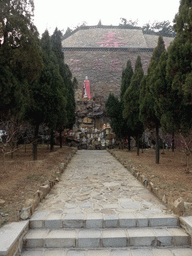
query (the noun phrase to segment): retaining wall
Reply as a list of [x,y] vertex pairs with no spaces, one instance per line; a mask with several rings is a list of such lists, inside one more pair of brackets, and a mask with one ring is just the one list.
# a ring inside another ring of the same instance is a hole
[[134,69],[136,58],[137,60],[138,54],[141,58],[144,72],[146,73],[152,55],[153,49],[137,48],[124,49],[120,48],[63,48],[64,51],[65,63],[69,65],[71,72],[72,70],[73,77],[76,77],[78,81],[78,89],[76,92],[76,100],[79,100],[82,96],[82,92],[83,84],[86,75],[90,79],[91,93],[92,97],[97,96],[103,96],[105,100],[106,100],[110,92],[118,96],[120,92],[122,72],[125,68],[128,60],[130,59],[132,64],[133,69]]

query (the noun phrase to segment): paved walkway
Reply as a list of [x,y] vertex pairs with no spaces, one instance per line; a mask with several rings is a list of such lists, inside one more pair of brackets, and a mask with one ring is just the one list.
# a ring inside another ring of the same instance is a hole
[[130,172],[126,169],[112,156],[106,151],[91,151],[83,150],[77,152],[68,166],[61,178],[60,182],[52,189],[51,193],[47,195],[46,199],[40,203],[35,212],[44,212],[49,215],[58,215],[62,216],[72,214],[83,214],[94,216],[93,214],[114,215],[121,217],[130,213],[130,216],[149,217],[166,214],[166,207],[154,196],[138,181],[134,178]]
[[192,256],[192,251],[190,244],[190,238],[178,225],[178,221],[176,217],[167,212],[166,207],[141,184],[112,156],[106,151],[82,151],[77,152],[62,175],[60,180],[37,208],[30,221],[30,229],[24,239],[25,249],[21,255],[24,256],[47,256],[51,255],[60,256],[148,256]]

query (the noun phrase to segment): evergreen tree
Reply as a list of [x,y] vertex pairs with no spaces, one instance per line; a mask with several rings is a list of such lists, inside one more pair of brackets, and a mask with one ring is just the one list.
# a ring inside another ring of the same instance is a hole
[[48,32],[46,30],[42,36],[41,42],[42,54],[44,62],[44,68],[41,74],[39,81],[40,85],[48,85],[48,92],[47,90],[48,101],[46,102],[45,121],[51,129],[52,128],[56,128],[57,121],[58,117],[58,112],[57,112],[62,106],[64,110],[65,108],[66,101],[64,96],[65,94],[65,86],[62,78],[59,71],[59,67],[56,56],[52,50],[51,43],[51,39]]
[[64,35],[63,34],[63,39],[64,39],[70,36],[72,33],[73,32],[72,29],[71,29],[68,27]]
[[110,118],[111,122],[111,127],[118,138],[123,138],[123,136],[126,135],[122,133],[127,131],[124,130],[123,129],[124,121],[122,117],[122,105],[120,101],[119,102],[118,97],[115,97],[114,94],[110,93],[106,102],[106,106],[107,116]]
[[97,25],[97,27],[101,28],[102,26],[102,24],[101,19],[100,19]]
[[175,35],[176,35],[173,27],[170,22],[171,21],[164,21],[160,22],[156,22],[152,24],[148,23],[144,25],[143,25],[142,29],[143,33],[148,34],[154,34],[164,36],[171,37],[175,37]]
[[[32,83],[38,80],[39,75],[42,69],[42,59],[40,55],[38,32],[32,21],[34,7],[33,0],[30,1],[26,0],[2,0],[0,3],[0,82],[0,119],[5,122],[9,122],[9,127],[10,143],[13,150],[18,140],[18,135],[17,131],[23,120],[25,111],[25,107],[29,99],[29,93]],[[12,152],[11,157],[14,156]]]
[[37,158],[37,140],[40,123],[45,123],[51,130],[51,150],[53,146],[52,138],[53,140],[53,131],[56,127],[60,115],[65,114],[66,103],[65,92],[65,86],[62,78],[59,71],[59,66],[57,62],[57,58],[51,48],[51,39],[47,30],[42,34],[41,45],[41,54],[43,59],[44,67],[37,82],[32,84],[30,92],[30,100],[27,105],[26,110],[26,118],[30,120],[35,127],[35,133],[33,146],[34,160],[38,159]]
[[34,4],[33,0],[11,0],[13,1],[7,0],[1,0],[0,5],[0,21],[2,33],[1,43],[1,47],[9,46],[14,49],[19,47],[26,43],[29,40],[37,33],[37,29],[36,28],[33,24],[32,22],[32,18],[34,10]]
[[179,11],[176,15],[174,21],[174,28],[177,34],[176,38],[177,37],[180,37],[183,36],[187,42],[188,39],[191,43],[192,39],[191,35],[192,33],[192,22],[191,24],[192,16],[192,4],[191,0],[181,0],[180,3]]
[[127,88],[129,87],[131,79],[133,72],[130,60],[128,60],[126,68],[123,70],[122,75],[121,85],[120,100],[112,94],[109,94],[109,96],[107,100],[106,105],[107,114],[111,120],[111,126],[113,130],[118,138],[128,138],[128,147],[130,151],[130,136],[132,131],[128,128],[126,119],[123,118],[123,104],[124,104],[123,100],[124,94]]
[[140,86],[144,73],[142,67],[141,60],[140,56],[138,56],[136,61],[134,74],[132,76],[130,85],[127,89],[124,95],[124,104],[123,117],[126,118],[128,127],[129,129],[133,130],[134,135],[136,136],[137,146],[137,155],[139,155],[139,136],[142,134],[143,130],[143,125],[141,121],[139,119],[139,104]]
[[53,50],[51,39],[47,31],[43,34],[41,41],[41,44],[44,62],[46,66],[45,67],[40,78],[40,84],[46,84],[49,86],[48,91],[49,95],[48,96],[48,101],[46,105],[46,109],[45,122],[49,127],[51,130],[51,141],[50,139],[51,148],[49,149],[53,150],[53,132],[57,127],[59,120],[61,123],[62,117],[63,119],[63,123],[65,123],[66,117],[66,93],[65,84],[63,79],[60,73],[60,65],[59,67],[57,56],[59,55],[59,51],[57,51],[57,47],[55,53]]
[[[65,66],[64,65],[64,54],[62,50],[62,46],[61,43],[62,33],[56,28],[52,36],[51,37],[51,46],[52,50],[55,54],[57,61],[57,63],[59,67],[59,71],[64,83]],[[60,147],[62,147],[62,132],[64,129],[68,120],[67,119],[67,111],[65,106],[65,109],[60,109],[59,113],[58,111],[58,116],[57,127],[56,127],[59,132],[60,136]],[[65,85],[65,95],[64,95],[67,99],[67,94],[66,83]]]
[[154,85],[155,85],[156,79],[156,75],[155,71],[160,59],[161,55],[165,49],[164,42],[161,36],[160,36],[158,40],[158,44],[156,48],[154,49],[153,53],[148,69],[147,74],[143,79],[142,84],[141,82],[140,103],[140,120],[142,121],[146,128],[155,128],[156,132],[156,163],[159,163],[159,137],[160,117],[160,113],[156,103],[157,101],[158,96],[156,93]]
[[76,78],[75,77],[72,82],[72,78],[72,74],[70,70],[68,65],[66,63],[65,65],[65,81],[64,79],[67,89],[67,107],[66,105],[67,113],[67,119],[68,121],[66,125],[66,128],[72,129],[73,126],[75,122],[75,110],[76,106],[75,101],[75,88],[76,88],[78,83]]
[[37,80],[42,68],[42,60],[40,55],[39,46],[38,33],[36,28],[33,24],[32,19],[34,6],[33,1],[21,0],[15,0],[11,1],[5,0],[0,1],[0,21],[1,27],[0,50],[0,76],[1,80],[0,89],[1,92],[0,97],[0,115],[2,119],[8,119],[12,116],[20,120],[25,107],[25,104],[28,100],[28,92],[32,83]]
[[123,70],[122,75],[121,84],[120,99],[122,111],[122,118],[125,120],[121,121],[123,122],[122,130],[123,128],[124,133],[128,139],[128,148],[129,152],[131,150],[131,146],[130,144],[131,140],[130,138],[133,132],[127,125],[127,120],[124,118],[123,118],[124,100],[124,95],[127,89],[130,85],[132,76],[133,76],[133,71],[132,67],[131,62],[129,59],[127,62],[126,68]]
[[177,113],[177,117],[178,123],[176,121],[177,129],[184,134],[184,135],[188,133],[192,126],[192,120],[191,116],[192,110],[192,94],[191,90],[192,86],[191,84],[192,78],[192,67],[191,63],[192,55],[192,4],[191,0],[181,0],[178,14],[175,17],[175,23],[174,27],[176,31],[177,35],[173,42],[168,49],[167,74],[167,80],[170,84],[177,97],[177,103],[175,106],[175,112]]
[[176,92],[172,88],[171,83],[167,81],[166,76],[166,69],[168,56],[168,52],[164,51],[161,56],[160,60],[156,68],[155,73],[156,81],[155,81],[153,90],[155,99],[155,108],[156,116],[159,116],[160,120],[161,128],[163,129],[164,133],[167,133],[172,134],[172,151],[174,151],[174,136],[176,132],[178,132],[177,128],[179,123],[177,112],[178,96]]
[[62,77],[65,84],[66,90],[66,96],[67,100],[66,113],[62,127],[66,127],[70,129],[72,128],[75,122],[75,89],[74,85],[75,87],[77,83],[76,77],[73,82],[72,79],[72,74],[70,70],[68,65],[64,63],[64,54],[62,50],[62,33],[56,28],[51,38],[52,45],[52,49],[56,56],[57,60],[59,66],[60,74]]
[[1,120],[5,120],[11,116],[13,111],[20,103],[19,97],[16,95],[21,95],[19,84],[18,80],[14,77],[13,73],[2,51],[0,51],[0,82],[1,80],[0,87],[0,118]]
[[123,70],[122,75],[121,85],[120,100],[123,101],[123,98],[125,93],[127,89],[130,85],[132,76],[133,76],[133,71],[132,67],[131,62],[129,59],[127,62],[126,68]]

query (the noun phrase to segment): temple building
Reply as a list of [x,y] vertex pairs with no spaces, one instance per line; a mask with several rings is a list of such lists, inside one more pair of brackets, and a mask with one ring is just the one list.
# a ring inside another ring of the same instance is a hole
[[[104,26],[100,27],[81,27],[76,30],[68,37],[63,40],[62,43],[66,65],[68,64],[73,75],[78,81],[78,89],[76,93],[76,100],[80,100],[82,96],[82,90],[84,82],[86,76],[88,76],[90,83],[91,94],[92,98],[100,96],[107,98],[109,93],[111,92],[118,96],[120,91],[122,70],[126,67],[126,64],[129,58],[132,63],[133,69],[138,55],[140,55],[144,72],[146,73],[154,48],[157,46],[158,39],[158,35],[152,35],[144,34],[141,29],[130,29],[112,26]],[[171,37],[163,37],[166,47],[168,47],[173,38]]]
[[[94,118],[103,116],[104,104],[110,92],[119,97],[120,92],[122,71],[125,69],[127,62],[130,58],[134,70],[136,58],[137,60],[138,54],[141,58],[143,68],[145,75],[154,49],[157,45],[158,39],[158,35],[154,35],[144,34],[142,30],[138,28],[130,29],[119,26],[94,26],[85,27],[80,27],[74,31],[62,41],[62,45],[64,53],[65,63],[68,64],[73,75],[78,81],[78,89],[76,89],[77,116]],[[175,38],[171,37],[163,37],[165,43],[165,47],[168,47],[171,42]],[[89,85],[89,92],[90,96],[86,95],[85,77],[88,77]],[[84,102],[88,101],[87,103],[90,109],[86,109]],[[100,121],[100,127],[106,121]],[[94,112],[95,108],[98,111]]]

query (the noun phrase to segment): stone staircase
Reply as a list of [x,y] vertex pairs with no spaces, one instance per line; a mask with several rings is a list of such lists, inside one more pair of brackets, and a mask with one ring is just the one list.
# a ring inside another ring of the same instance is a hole
[[90,215],[76,214],[69,214],[60,219],[57,214],[47,218],[45,212],[38,212],[33,215],[29,222],[30,228],[24,238],[24,247],[21,256],[46,256],[50,255],[57,256],[92,256],[96,255],[103,256],[185,256],[192,256],[191,237],[179,226],[179,222],[177,218],[171,215],[158,215],[151,217],[144,217],[143,215],[135,214],[104,215],[99,213]]

